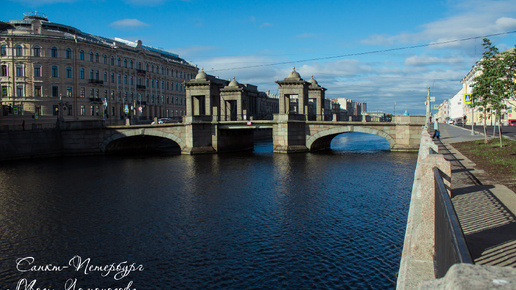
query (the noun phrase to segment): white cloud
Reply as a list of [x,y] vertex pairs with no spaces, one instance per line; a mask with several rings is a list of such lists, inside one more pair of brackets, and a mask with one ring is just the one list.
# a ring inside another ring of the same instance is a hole
[[300,34],[295,37],[297,38],[313,38],[317,35],[313,33],[302,33],[304,34]]
[[[420,28],[421,32],[404,32],[396,35],[374,34],[361,42],[370,45],[402,45],[425,42],[433,42],[438,43],[453,40],[486,35],[503,32],[516,29],[516,19],[509,16],[516,14],[516,7],[513,0],[507,1],[487,1],[462,1],[450,8],[455,14],[446,18],[424,24]],[[460,42],[446,44],[447,47],[460,47]]]
[[149,26],[149,24],[143,22],[137,19],[121,19],[123,20],[119,20],[112,23],[109,25],[111,26],[118,29],[125,29],[140,28]]

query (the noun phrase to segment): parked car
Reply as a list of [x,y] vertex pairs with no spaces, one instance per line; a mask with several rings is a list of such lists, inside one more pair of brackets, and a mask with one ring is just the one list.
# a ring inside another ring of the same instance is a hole
[[516,119],[510,119],[508,123],[509,126],[516,126]]
[[453,119],[450,119],[448,122],[448,124],[454,124],[455,123]]
[[454,124],[458,126],[462,126],[463,124],[463,123],[462,119],[456,119]]
[[[175,123],[181,123],[182,121],[182,117],[169,117],[165,118],[159,118],[158,120],[158,124]],[[154,121],[150,124],[154,125],[155,123]]]

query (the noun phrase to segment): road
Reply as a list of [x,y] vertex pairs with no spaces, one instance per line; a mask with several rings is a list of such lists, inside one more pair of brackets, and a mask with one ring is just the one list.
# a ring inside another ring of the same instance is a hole
[[[516,140],[516,126],[502,126],[502,136],[506,137],[513,140]],[[477,134],[481,133],[482,135],[484,131],[484,130],[482,125],[475,125],[474,129]],[[493,135],[493,126],[487,126],[486,129],[488,137],[492,137]],[[462,126],[450,125],[451,126],[463,128],[471,132],[471,125],[466,125],[463,127]],[[498,127],[496,127],[495,130],[495,136],[498,137]]]

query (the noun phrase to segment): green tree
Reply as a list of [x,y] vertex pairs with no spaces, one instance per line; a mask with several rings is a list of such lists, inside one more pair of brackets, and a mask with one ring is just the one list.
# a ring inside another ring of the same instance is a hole
[[483,120],[484,130],[484,134],[485,138],[483,142],[487,143],[486,121],[488,114],[497,106],[492,106],[501,102],[497,94],[500,90],[500,80],[502,73],[500,69],[500,65],[496,56],[499,54],[498,49],[491,43],[489,39],[485,38],[483,44],[484,48],[483,57],[479,64],[481,71],[479,75],[474,78],[473,91],[471,97],[471,102],[470,106],[474,108],[479,108],[481,111],[481,119]]

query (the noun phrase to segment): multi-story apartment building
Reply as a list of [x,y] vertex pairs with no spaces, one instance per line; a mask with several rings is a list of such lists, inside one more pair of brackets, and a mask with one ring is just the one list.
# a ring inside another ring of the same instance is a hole
[[149,120],[156,117],[184,116],[186,109],[186,101],[185,82],[195,77],[198,71],[197,67],[173,53],[143,45],[140,40],[133,42],[116,38],[110,39],[85,33],[73,27],[50,22],[47,17],[36,13],[23,16],[23,19],[0,23],[0,78],[2,111],[0,115],[0,124],[9,124],[11,120],[24,119],[38,123],[54,121],[58,118],[69,120],[90,120],[103,119],[110,124],[121,124],[128,118],[134,121]]

